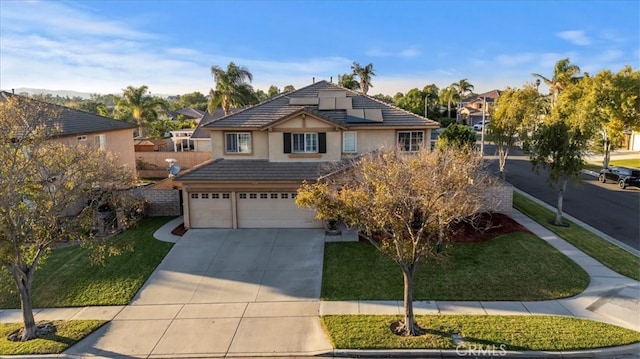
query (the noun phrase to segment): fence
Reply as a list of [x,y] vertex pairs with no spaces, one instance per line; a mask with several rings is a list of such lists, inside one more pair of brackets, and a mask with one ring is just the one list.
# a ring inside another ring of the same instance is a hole
[[182,171],[192,168],[202,163],[211,159],[211,152],[135,152],[136,162],[136,168],[139,178],[166,178],[168,174],[167,168],[170,166],[166,159],[172,159],[176,160],[176,164],[180,167]]

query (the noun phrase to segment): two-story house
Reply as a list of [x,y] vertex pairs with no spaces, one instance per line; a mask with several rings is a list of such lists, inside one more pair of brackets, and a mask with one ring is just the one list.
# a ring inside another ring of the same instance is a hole
[[[60,132],[51,140],[63,143],[68,146],[86,145],[100,148],[106,151],[113,153],[118,159],[120,163],[134,171],[136,170],[133,133],[137,126],[123,121],[116,120],[91,113],[57,105],[51,105],[59,111],[58,117],[50,120],[59,126]],[[4,91],[0,93],[0,102],[5,101],[13,96],[21,96]],[[29,101],[37,101],[39,100],[28,98]]]
[[501,94],[501,90],[494,90],[470,97],[461,101],[461,108],[459,112],[460,117],[459,122],[472,126],[482,121],[484,116],[485,121],[490,121],[490,110],[495,104]]
[[323,224],[315,218],[313,210],[298,208],[295,203],[296,191],[303,181],[313,181],[332,170],[331,164],[384,147],[399,146],[408,153],[430,144],[431,130],[439,127],[438,123],[387,104],[370,97],[325,81],[321,81],[295,91],[283,94],[252,107],[239,111],[207,124],[203,127],[210,131],[212,160],[177,177],[175,181],[182,182],[185,228],[321,228]]

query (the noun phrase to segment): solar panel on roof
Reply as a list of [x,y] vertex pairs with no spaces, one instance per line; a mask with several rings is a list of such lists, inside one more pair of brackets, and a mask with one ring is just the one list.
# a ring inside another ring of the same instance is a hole
[[315,97],[293,97],[289,99],[289,105],[299,105],[297,106],[303,105],[301,106],[308,105],[318,105],[318,103],[319,99]]
[[381,109],[347,109],[347,114],[346,123],[361,123],[374,122],[381,123],[383,122],[383,118]]
[[342,98],[335,98],[336,101],[335,106],[336,109],[344,109],[349,110],[347,109],[352,109],[352,98],[350,97],[344,97]]
[[330,97],[321,97],[320,99],[319,97],[318,109],[321,110],[335,110],[336,108],[336,98]]
[[345,90],[321,90],[319,91],[318,92],[318,97],[322,98],[325,97],[334,97],[332,98],[341,97],[346,97],[347,91]]
[[383,122],[382,112],[381,109],[364,109],[364,118],[369,121],[379,122]]

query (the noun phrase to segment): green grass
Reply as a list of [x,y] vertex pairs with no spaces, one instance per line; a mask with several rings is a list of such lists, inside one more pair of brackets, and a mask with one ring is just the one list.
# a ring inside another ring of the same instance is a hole
[[[32,289],[33,307],[61,307],[95,305],[123,305],[129,302],[171,248],[173,244],[153,239],[153,233],[170,219],[169,217],[144,218],[137,226],[124,232],[105,242],[107,244],[130,245],[134,251],[125,250],[119,255],[107,257],[102,265],[92,263],[89,248],[78,246],[52,250],[42,265],[37,269]],[[20,305],[14,282],[4,266],[0,271],[0,308],[19,308]]]
[[491,316],[469,315],[447,315],[415,316],[419,325],[428,330],[427,334],[416,337],[404,337],[393,334],[390,329],[391,322],[400,320],[400,317],[381,315],[334,315],[321,317],[334,348],[341,349],[457,349],[450,336],[455,333],[461,334],[467,346],[473,345],[485,348],[495,346],[496,350],[495,355],[499,357],[502,347],[506,350],[525,350],[562,351],[591,349],[625,345],[640,342],[640,333],[635,331],[599,322],[568,317],[548,316]]
[[620,274],[636,280],[640,280],[640,258],[637,256],[603,239],[597,235],[566,219],[563,220],[570,226],[566,227],[560,227],[550,224],[549,220],[554,218],[555,214],[554,212],[518,193],[514,192],[514,207],[543,226],[555,233],[557,235],[575,246],[607,267]]
[[[640,158],[633,158],[631,159],[625,159],[611,160],[610,163],[611,166],[618,166],[625,167],[640,168]],[[598,172],[602,169],[602,161],[597,162],[593,162],[585,164],[585,168]]]
[[53,321],[57,328],[57,332],[44,337],[24,342],[11,342],[6,337],[13,331],[22,327],[22,323],[0,324],[0,355],[25,355],[48,354],[56,354],[61,353],[68,348],[106,323],[105,321],[93,320],[76,320],[72,321]]
[[[433,259],[419,263],[414,284],[414,300],[542,300],[572,296],[581,293],[589,283],[588,275],[575,263],[544,241],[529,233],[520,232],[503,235],[483,243],[460,243],[448,246],[445,260]],[[367,242],[325,243],[322,300],[403,300],[403,277],[398,266]]]

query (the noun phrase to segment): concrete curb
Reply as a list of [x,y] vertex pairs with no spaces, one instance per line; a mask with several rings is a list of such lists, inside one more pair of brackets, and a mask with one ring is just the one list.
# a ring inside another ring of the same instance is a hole
[[473,352],[460,349],[460,350],[419,349],[411,350],[341,350],[337,349],[332,352],[322,356],[330,356],[342,358],[460,358],[469,357],[478,358],[482,357],[493,358],[554,358],[618,358],[622,356],[629,357],[637,357],[640,353],[640,343],[616,347],[576,351],[502,351],[497,346],[495,350],[486,350],[483,352],[477,350]]
[[[640,256],[640,251],[606,234],[591,226],[568,214],[563,211],[563,217],[568,219],[587,230],[597,235],[615,245],[637,256]],[[513,190],[533,201],[538,204],[543,206],[549,210],[555,212],[556,208],[539,199],[534,197],[527,193],[519,189],[514,187]]]

